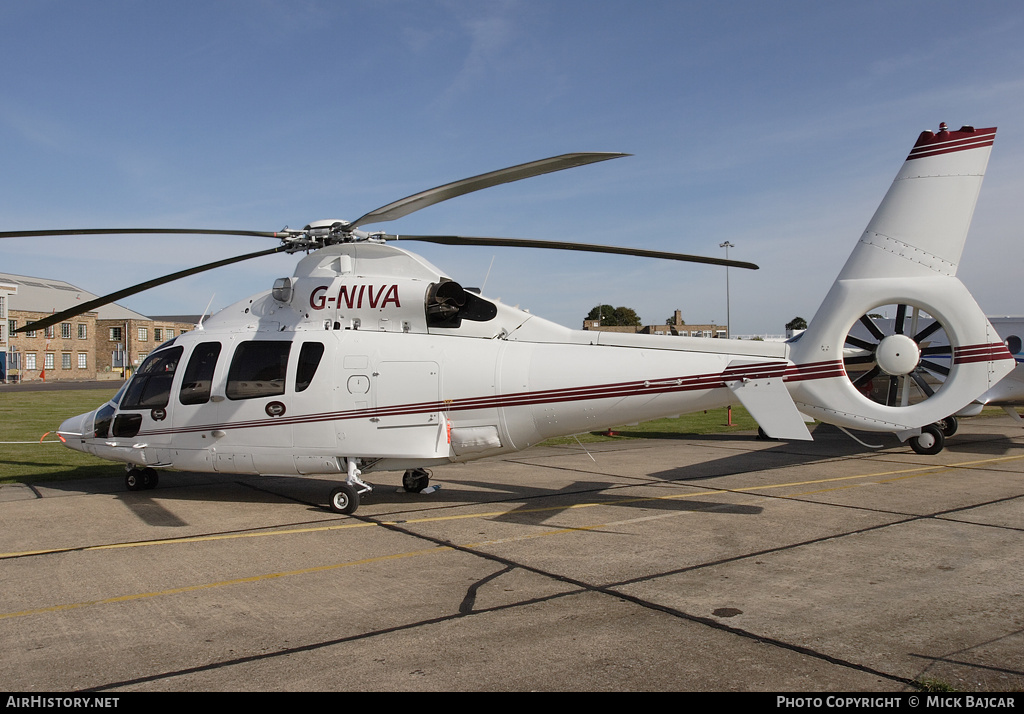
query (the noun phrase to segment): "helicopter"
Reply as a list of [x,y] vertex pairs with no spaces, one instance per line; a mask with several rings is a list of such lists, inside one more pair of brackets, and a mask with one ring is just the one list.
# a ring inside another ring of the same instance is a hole
[[[173,233],[246,235],[280,240],[273,248],[190,268],[118,291],[21,327],[18,331],[36,330],[149,288],[227,264],[278,252],[304,253],[291,276],[276,279],[269,289],[224,308],[193,330],[159,345],[107,404],[63,421],[57,435],[67,447],[125,464],[128,490],[154,488],[162,469],[234,474],[337,475],[328,508],[351,515],[372,487],[361,478],[371,472],[402,472],[402,487],[413,493],[429,487],[431,467],[519,451],[549,439],[741,402],[770,439],[812,440],[807,423],[816,419],[847,429],[892,433],[920,453],[939,453],[944,437],[936,422],[966,406],[1013,369],[1014,359],[956,273],[996,131],[965,126],[952,132],[942,123],[938,132],[923,131],[806,331],[788,344],[572,330],[466,288],[417,254],[393,244],[401,240],[590,251],[757,269],[750,263],[632,248],[525,239],[385,234],[361,229],[482,188],[625,156],[617,153],[575,153],[513,166],[420,192],[348,221],[326,220],[276,232],[161,228],[70,229],[2,232],[0,238],[64,235]],[[944,328],[952,353],[947,379],[922,400],[872,400],[854,385],[843,360],[867,361],[894,381],[908,381],[923,358],[920,344],[933,333],[903,329],[871,340],[850,340],[851,327],[876,307],[896,303]]]

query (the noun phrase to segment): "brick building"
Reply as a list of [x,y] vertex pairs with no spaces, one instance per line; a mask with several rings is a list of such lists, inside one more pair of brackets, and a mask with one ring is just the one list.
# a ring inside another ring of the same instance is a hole
[[50,381],[112,379],[125,379],[155,347],[174,336],[193,329],[194,324],[173,319],[152,319],[116,304],[107,305],[44,329],[14,334],[17,328],[98,296],[63,281],[0,273],[0,286],[14,287],[13,291],[0,288],[0,293],[5,299],[2,337],[0,341],[5,367],[3,377],[6,381],[27,381],[44,379]]
[[636,326],[602,326],[599,320],[584,320],[582,330],[595,330],[636,334],[651,334],[693,337],[729,338],[727,327],[712,324],[702,324],[686,325],[682,319],[680,310],[675,310],[672,320],[668,321],[664,324]]

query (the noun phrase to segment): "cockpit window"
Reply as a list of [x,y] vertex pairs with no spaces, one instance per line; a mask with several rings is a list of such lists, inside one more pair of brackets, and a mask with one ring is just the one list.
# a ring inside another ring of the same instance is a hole
[[239,344],[235,350],[229,370],[226,395],[230,400],[239,400],[284,394],[287,365],[291,343],[284,341],[252,341]]
[[172,381],[183,350],[181,346],[152,353],[144,362],[130,382],[120,405],[120,409],[149,409],[167,407]]
[[316,342],[309,342],[302,345],[299,357],[297,369],[295,391],[300,392],[308,388],[315,374],[324,352],[324,344]]
[[110,401],[115,406],[119,404],[121,399],[125,392],[129,384],[129,381],[125,381],[115,394]]
[[206,342],[196,346],[189,360],[183,376],[179,394],[180,404],[187,405],[205,404],[209,401],[215,369],[221,349],[221,342]]

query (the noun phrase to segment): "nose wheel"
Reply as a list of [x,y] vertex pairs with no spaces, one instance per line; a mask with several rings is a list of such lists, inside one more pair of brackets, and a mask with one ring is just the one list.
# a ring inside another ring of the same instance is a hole
[[360,494],[371,491],[372,487],[360,479],[361,472],[358,468],[358,458],[347,458],[344,460],[347,471],[347,481],[333,489],[330,495],[329,506],[333,512],[347,515],[356,512],[360,502]]
[[330,497],[330,507],[333,512],[343,514],[352,514],[357,510],[360,500],[359,492],[352,486],[346,483],[339,486],[332,490]]

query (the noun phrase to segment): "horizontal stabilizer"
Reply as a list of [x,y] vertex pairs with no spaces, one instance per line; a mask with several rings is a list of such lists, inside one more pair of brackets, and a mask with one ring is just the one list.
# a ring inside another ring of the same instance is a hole
[[771,438],[787,440],[813,440],[804,421],[784,383],[781,372],[770,376],[743,376],[731,381],[727,378],[730,372],[741,374],[749,367],[755,364],[762,368],[764,363],[755,363],[744,361],[732,361],[726,371],[726,387],[737,396],[743,406],[757,422],[763,431]]

